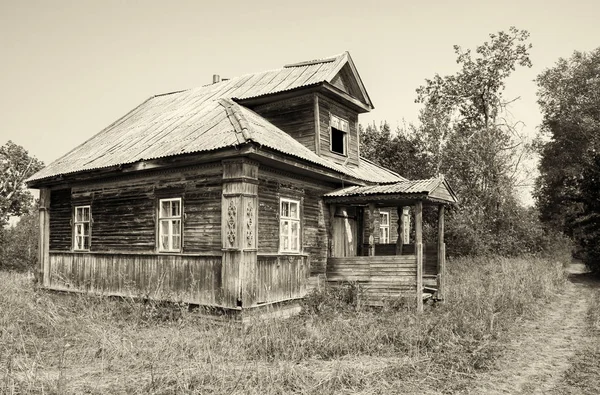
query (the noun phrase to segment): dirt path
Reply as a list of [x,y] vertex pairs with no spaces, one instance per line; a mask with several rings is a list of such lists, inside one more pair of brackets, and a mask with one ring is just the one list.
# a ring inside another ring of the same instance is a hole
[[545,394],[551,392],[559,382],[570,365],[570,360],[579,348],[585,346],[590,340],[585,331],[586,325],[585,319],[592,292],[599,285],[588,277],[582,264],[574,263],[569,266],[569,280],[564,294],[550,305],[541,317],[518,326],[508,335],[511,339],[506,351],[498,362],[499,369],[483,374],[476,380],[476,385],[468,394]]

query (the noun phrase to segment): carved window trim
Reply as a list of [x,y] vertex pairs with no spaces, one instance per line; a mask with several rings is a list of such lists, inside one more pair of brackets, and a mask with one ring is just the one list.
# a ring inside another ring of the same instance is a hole
[[230,247],[234,247],[236,239],[236,235],[237,213],[236,203],[233,199],[229,201],[227,212],[227,228],[226,230],[227,234],[227,238]]
[[[281,197],[279,201],[279,218],[280,222],[279,227],[279,253],[300,253],[302,250],[302,226],[300,218],[301,201],[296,199],[286,198]],[[294,213],[292,208],[295,204],[296,209]],[[294,229],[296,229],[296,233],[294,236]]]
[[253,218],[254,214],[254,210],[253,203],[249,200],[247,207],[246,213],[247,217],[246,228],[247,226],[246,233],[246,238],[247,246],[249,247],[253,247],[254,243],[254,222]]
[[[158,208],[158,219],[157,224],[158,228],[157,235],[157,244],[159,252],[165,252],[169,253],[182,251],[183,241],[183,202],[181,197],[169,198],[159,199]],[[165,211],[164,209],[166,204],[168,204],[169,209]],[[175,211],[174,207],[179,207]],[[164,242],[166,237],[166,246]]]

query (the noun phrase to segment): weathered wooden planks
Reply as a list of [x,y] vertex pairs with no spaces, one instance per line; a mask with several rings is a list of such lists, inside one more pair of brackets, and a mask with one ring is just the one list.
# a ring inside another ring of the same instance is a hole
[[295,98],[266,104],[253,108],[253,110],[282,130],[293,137],[313,152],[318,152],[315,143],[315,129],[314,114],[315,110],[313,100],[315,95],[311,94],[307,94]]
[[231,298],[223,292],[221,280],[221,256],[162,255],[144,254],[84,253],[50,252],[49,278],[46,287],[50,289],[89,292],[107,295],[116,295],[128,297],[137,297],[233,308],[237,307],[230,302]]
[[277,302],[304,297],[306,293],[308,277],[310,270],[309,257],[300,255],[286,255],[264,256],[259,255],[257,261],[256,283],[257,282],[255,301],[254,305]]
[[260,225],[258,236],[258,248],[261,254],[277,254],[279,250],[279,198],[301,199],[301,208],[302,232],[301,236],[303,253],[311,256],[310,265],[311,274],[324,274],[328,251],[328,240],[327,231],[330,219],[322,198],[322,194],[334,188],[319,183],[310,179],[299,177],[294,177],[290,175],[262,165],[259,172],[258,197],[258,221]]
[[[320,152],[321,156],[331,159],[339,163],[345,163],[351,165],[358,166],[359,161],[358,152],[358,113],[355,111],[319,93],[318,106],[318,110],[320,129]],[[350,130],[347,136],[346,144],[347,144],[346,150],[347,156],[337,154],[331,151],[330,146],[330,117],[331,113],[348,121]]]
[[209,253],[221,250],[221,216],[222,170],[219,164],[168,172],[152,173],[134,178],[125,176],[118,179],[89,183],[75,186],[71,189],[60,189],[52,191],[50,207],[50,249],[68,251],[72,249],[72,221],[73,205],[90,205],[92,214],[91,237],[90,251],[105,252],[155,252],[157,248],[156,235],[156,206],[159,198],[182,197],[184,209],[183,234],[183,253]]
[[401,256],[380,256],[358,257],[328,258],[327,269],[327,280],[334,283],[345,282],[360,282],[363,288],[369,304],[379,305],[383,299],[412,295],[416,295],[417,283],[416,278],[417,272],[416,255],[403,255]]

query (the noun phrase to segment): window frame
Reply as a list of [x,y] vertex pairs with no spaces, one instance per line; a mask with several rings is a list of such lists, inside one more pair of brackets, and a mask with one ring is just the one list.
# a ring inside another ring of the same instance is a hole
[[[92,217],[91,204],[81,205],[73,206],[73,217],[72,224],[73,222],[72,236],[73,234],[72,247],[73,251],[82,252],[90,251],[91,245],[91,233]],[[88,220],[78,220],[78,210],[82,210],[87,208],[88,212]],[[88,238],[88,244],[87,248],[78,248],[78,238]],[[82,225],[84,231],[82,235],[78,235],[78,225]],[[87,236],[85,232],[86,227],[87,224]]]
[[[279,243],[278,249],[279,253],[292,254],[301,254],[303,249],[302,242],[302,232],[301,209],[301,199],[296,199],[285,197],[280,197],[279,200]],[[289,248],[285,249],[283,241],[283,221],[289,221],[288,232],[287,236],[289,241],[289,245],[291,244],[292,236],[292,223],[297,223],[298,230],[297,239],[297,249]],[[284,202],[297,204],[297,217],[285,216],[283,214],[282,206]]]
[[[183,233],[184,211],[183,201],[182,197],[173,197],[169,198],[158,198],[157,217],[157,251],[160,253],[181,253],[183,250]],[[179,202],[179,215],[177,216],[170,215],[162,217],[162,208],[163,202]],[[164,221],[168,221],[168,231],[167,235],[168,239],[168,248],[164,249],[162,246],[162,240],[163,236],[161,223]],[[178,233],[179,239],[179,244],[178,248],[173,248],[173,239],[175,234],[173,232],[174,227],[173,222],[179,221]]]
[[[329,130],[330,143],[329,146],[331,152],[337,155],[348,156],[348,137],[350,130],[350,124],[348,120],[339,116],[330,113]],[[333,150],[333,135],[334,129],[342,133],[343,133],[343,153]],[[336,120],[339,127],[334,127],[334,120]],[[345,124],[345,128],[343,127]]]
[[[379,214],[380,214],[379,229],[379,243],[382,244],[389,244],[390,242],[390,212],[388,211],[380,211]],[[387,230],[387,235],[386,233],[385,241],[383,240],[382,233],[383,230]],[[383,225],[382,217],[386,217],[387,219],[387,223]]]

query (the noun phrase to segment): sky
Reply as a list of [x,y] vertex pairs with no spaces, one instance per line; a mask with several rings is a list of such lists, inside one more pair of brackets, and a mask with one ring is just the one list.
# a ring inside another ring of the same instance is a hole
[[10,140],[24,147],[34,156],[48,164],[89,138],[152,95],[200,86],[211,82],[213,73],[226,78],[281,67],[285,64],[329,56],[349,51],[376,109],[360,116],[363,124],[386,120],[394,127],[403,122],[416,122],[420,106],[414,103],[415,89],[437,73],[444,75],[457,71],[453,44],[471,49],[485,41],[489,34],[514,26],[530,31],[532,69],[516,69],[507,83],[505,98],[521,98],[510,107],[514,118],[524,122],[524,133],[534,136],[541,119],[536,100],[535,77],[562,57],[569,57],[575,50],[588,51],[600,46],[600,2],[592,0],[554,1],[438,1],[342,1],[308,0],[291,2],[266,0],[240,1],[62,1],[0,0],[0,145]]

